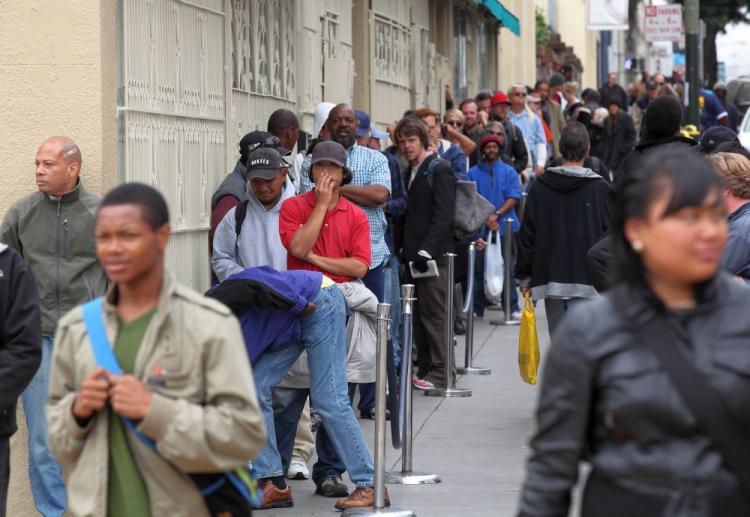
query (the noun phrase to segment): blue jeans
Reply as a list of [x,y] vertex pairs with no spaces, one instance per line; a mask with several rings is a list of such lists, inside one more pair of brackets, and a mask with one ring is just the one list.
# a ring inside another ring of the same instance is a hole
[[391,339],[394,357],[394,362],[397,372],[400,367],[401,357],[401,335],[400,288],[399,261],[395,255],[391,255],[388,261],[385,265],[384,302],[391,304],[390,316],[391,320],[390,323]]
[[545,298],[544,300],[550,338],[552,337],[556,329],[568,310],[575,304],[585,300],[585,298],[571,298],[567,299],[553,298]]
[[[385,284],[385,274],[384,274],[386,262],[368,271],[369,272],[361,279],[365,285],[376,297],[379,303],[387,303],[384,298]],[[375,402],[375,383],[365,383],[359,384],[360,398],[358,405],[359,412],[368,412],[374,410]]]
[[374,472],[373,461],[349,401],[346,374],[346,348],[345,303],[342,293],[336,286],[320,289],[314,301],[317,308],[313,314],[301,320],[302,326],[302,344],[293,344],[279,350],[265,352],[253,367],[258,398],[267,425],[268,441],[266,446],[253,461],[253,467],[258,478],[282,476],[284,472],[277,443],[271,389],[282,380],[291,366],[303,350],[307,350],[311,386],[310,391],[311,403],[317,410],[330,435],[352,481],[358,486],[372,486]]
[[28,433],[28,472],[30,484],[35,506],[38,512],[47,517],[58,517],[63,515],[67,505],[66,489],[61,474],[61,469],[48,447],[47,436],[46,407],[47,403],[53,341],[50,337],[44,337],[42,343],[42,360],[38,370],[29,384],[21,395]]

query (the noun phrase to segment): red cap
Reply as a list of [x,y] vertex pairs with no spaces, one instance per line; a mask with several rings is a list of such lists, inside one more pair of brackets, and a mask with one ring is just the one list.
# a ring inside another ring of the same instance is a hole
[[503,142],[499,136],[492,134],[488,134],[490,135],[485,136],[480,140],[479,144],[480,152],[481,152],[486,144],[490,142],[495,142],[502,151]]
[[506,104],[511,104],[509,99],[505,93],[501,92],[494,93],[491,99],[491,104],[492,106],[505,103]]

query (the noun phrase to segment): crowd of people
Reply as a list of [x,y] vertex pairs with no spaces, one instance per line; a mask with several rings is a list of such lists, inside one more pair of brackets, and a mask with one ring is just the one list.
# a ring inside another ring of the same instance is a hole
[[[455,305],[470,295],[477,318],[493,305],[482,288],[487,273],[484,251],[493,234],[513,244],[503,266],[513,271],[508,304],[497,304],[511,318],[520,319],[519,292],[544,303],[552,344],[546,364],[520,515],[566,515],[580,460],[593,464],[583,503],[583,514],[592,516],[604,501],[616,501],[624,514],[658,515],[668,506],[678,515],[747,515],[744,479],[704,421],[679,383],[667,384],[673,373],[644,343],[668,341],[689,346],[681,352],[722,398],[735,426],[749,425],[741,409],[750,396],[748,376],[750,326],[740,314],[750,295],[741,284],[750,278],[750,157],[731,128],[736,122],[719,86],[703,93],[702,136],[698,142],[680,133],[684,118],[680,80],[656,74],[626,92],[611,73],[602,88],[579,91],[569,67],[549,78],[455,102],[447,89],[444,114],[428,106],[407,112],[384,132],[373,125],[371,115],[345,104],[320,103],[316,108],[312,134],[303,134],[296,114],[281,108],[239,141],[239,160],[212,195],[209,240],[212,288],[203,296],[180,285],[164,267],[170,231],[168,206],[160,193],[144,184],[126,183],[100,197],[86,190],[80,179],[82,152],[69,137],[50,137],[36,152],[36,191],[12,204],[0,226],[0,364],[2,392],[0,426],[0,515],[4,515],[9,463],[8,438],[15,430],[16,401],[22,398],[29,435],[29,476],[36,509],[44,515],[208,515],[212,504],[199,478],[249,466],[263,493],[261,510],[295,505],[287,479],[312,479],[316,495],[334,498],[337,510],[373,506],[374,465],[357,418],[374,418],[377,303],[392,304],[388,372],[395,377],[401,358],[399,285],[415,284],[414,344],[416,348],[414,390],[446,387],[444,335],[449,324],[460,334],[465,327],[459,309],[453,321],[445,320],[446,254],[456,253]],[[470,180],[494,210],[474,233],[458,232],[454,225],[458,183]],[[466,293],[469,244],[476,243],[475,292]],[[679,513],[686,505],[704,505],[708,513]],[[643,328],[673,329],[664,336]]]

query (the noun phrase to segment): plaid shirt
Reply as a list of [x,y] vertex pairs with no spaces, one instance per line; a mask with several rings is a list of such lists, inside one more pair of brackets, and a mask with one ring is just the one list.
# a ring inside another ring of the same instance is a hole
[[[352,185],[358,186],[377,185],[383,186],[391,193],[391,175],[387,159],[382,153],[356,144],[346,150],[348,158],[347,166],[353,173]],[[370,268],[374,269],[384,263],[389,256],[389,252],[385,239],[387,224],[383,209],[379,206],[371,206],[357,205],[364,211],[368,219],[371,239],[371,251],[372,255]],[[307,155],[303,163],[300,185],[300,194],[312,190],[314,186],[310,179],[311,156]]]

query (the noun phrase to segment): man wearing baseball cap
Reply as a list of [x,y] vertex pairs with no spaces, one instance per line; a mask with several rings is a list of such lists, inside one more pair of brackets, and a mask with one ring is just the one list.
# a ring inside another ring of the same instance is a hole
[[[508,116],[511,104],[510,100],[504,92],[498,91],[492,97],[490,111],[490,119],[502,123],[505,130],[505,146],[501,150],[501,156],[504,161],[509,164],[520,174],[526,169],[529,161],[528,151],[521,132],[510,120]],[[472,157],[471,163],[472,167],[481,161],[481,152],[478,148],[478,152]]]
[[294,188],[287,174],[289,166],[275,148],[259,147],[248,155],[246,169],[248,198],[229,210],[217,227],[213,242],[212,268],[219,281],[248,267],[269,266],[280,271],[286,270],[287,254],[279,237],[279,217],[282,203],[295,195]]
[[254,131],[245,135],[239,142],[240,157],[231,173],[227,175],[212,196],[211,205],[211,214],[209,238],[209,248],[211,248],[215,231],[218,225],[229,210],[248,198],[246,170],[246,164],[248,155],[257,149],[263,147],[274,148],[283,156],[290,155],[290,151],[282,147],[278,138],[265,131]]

